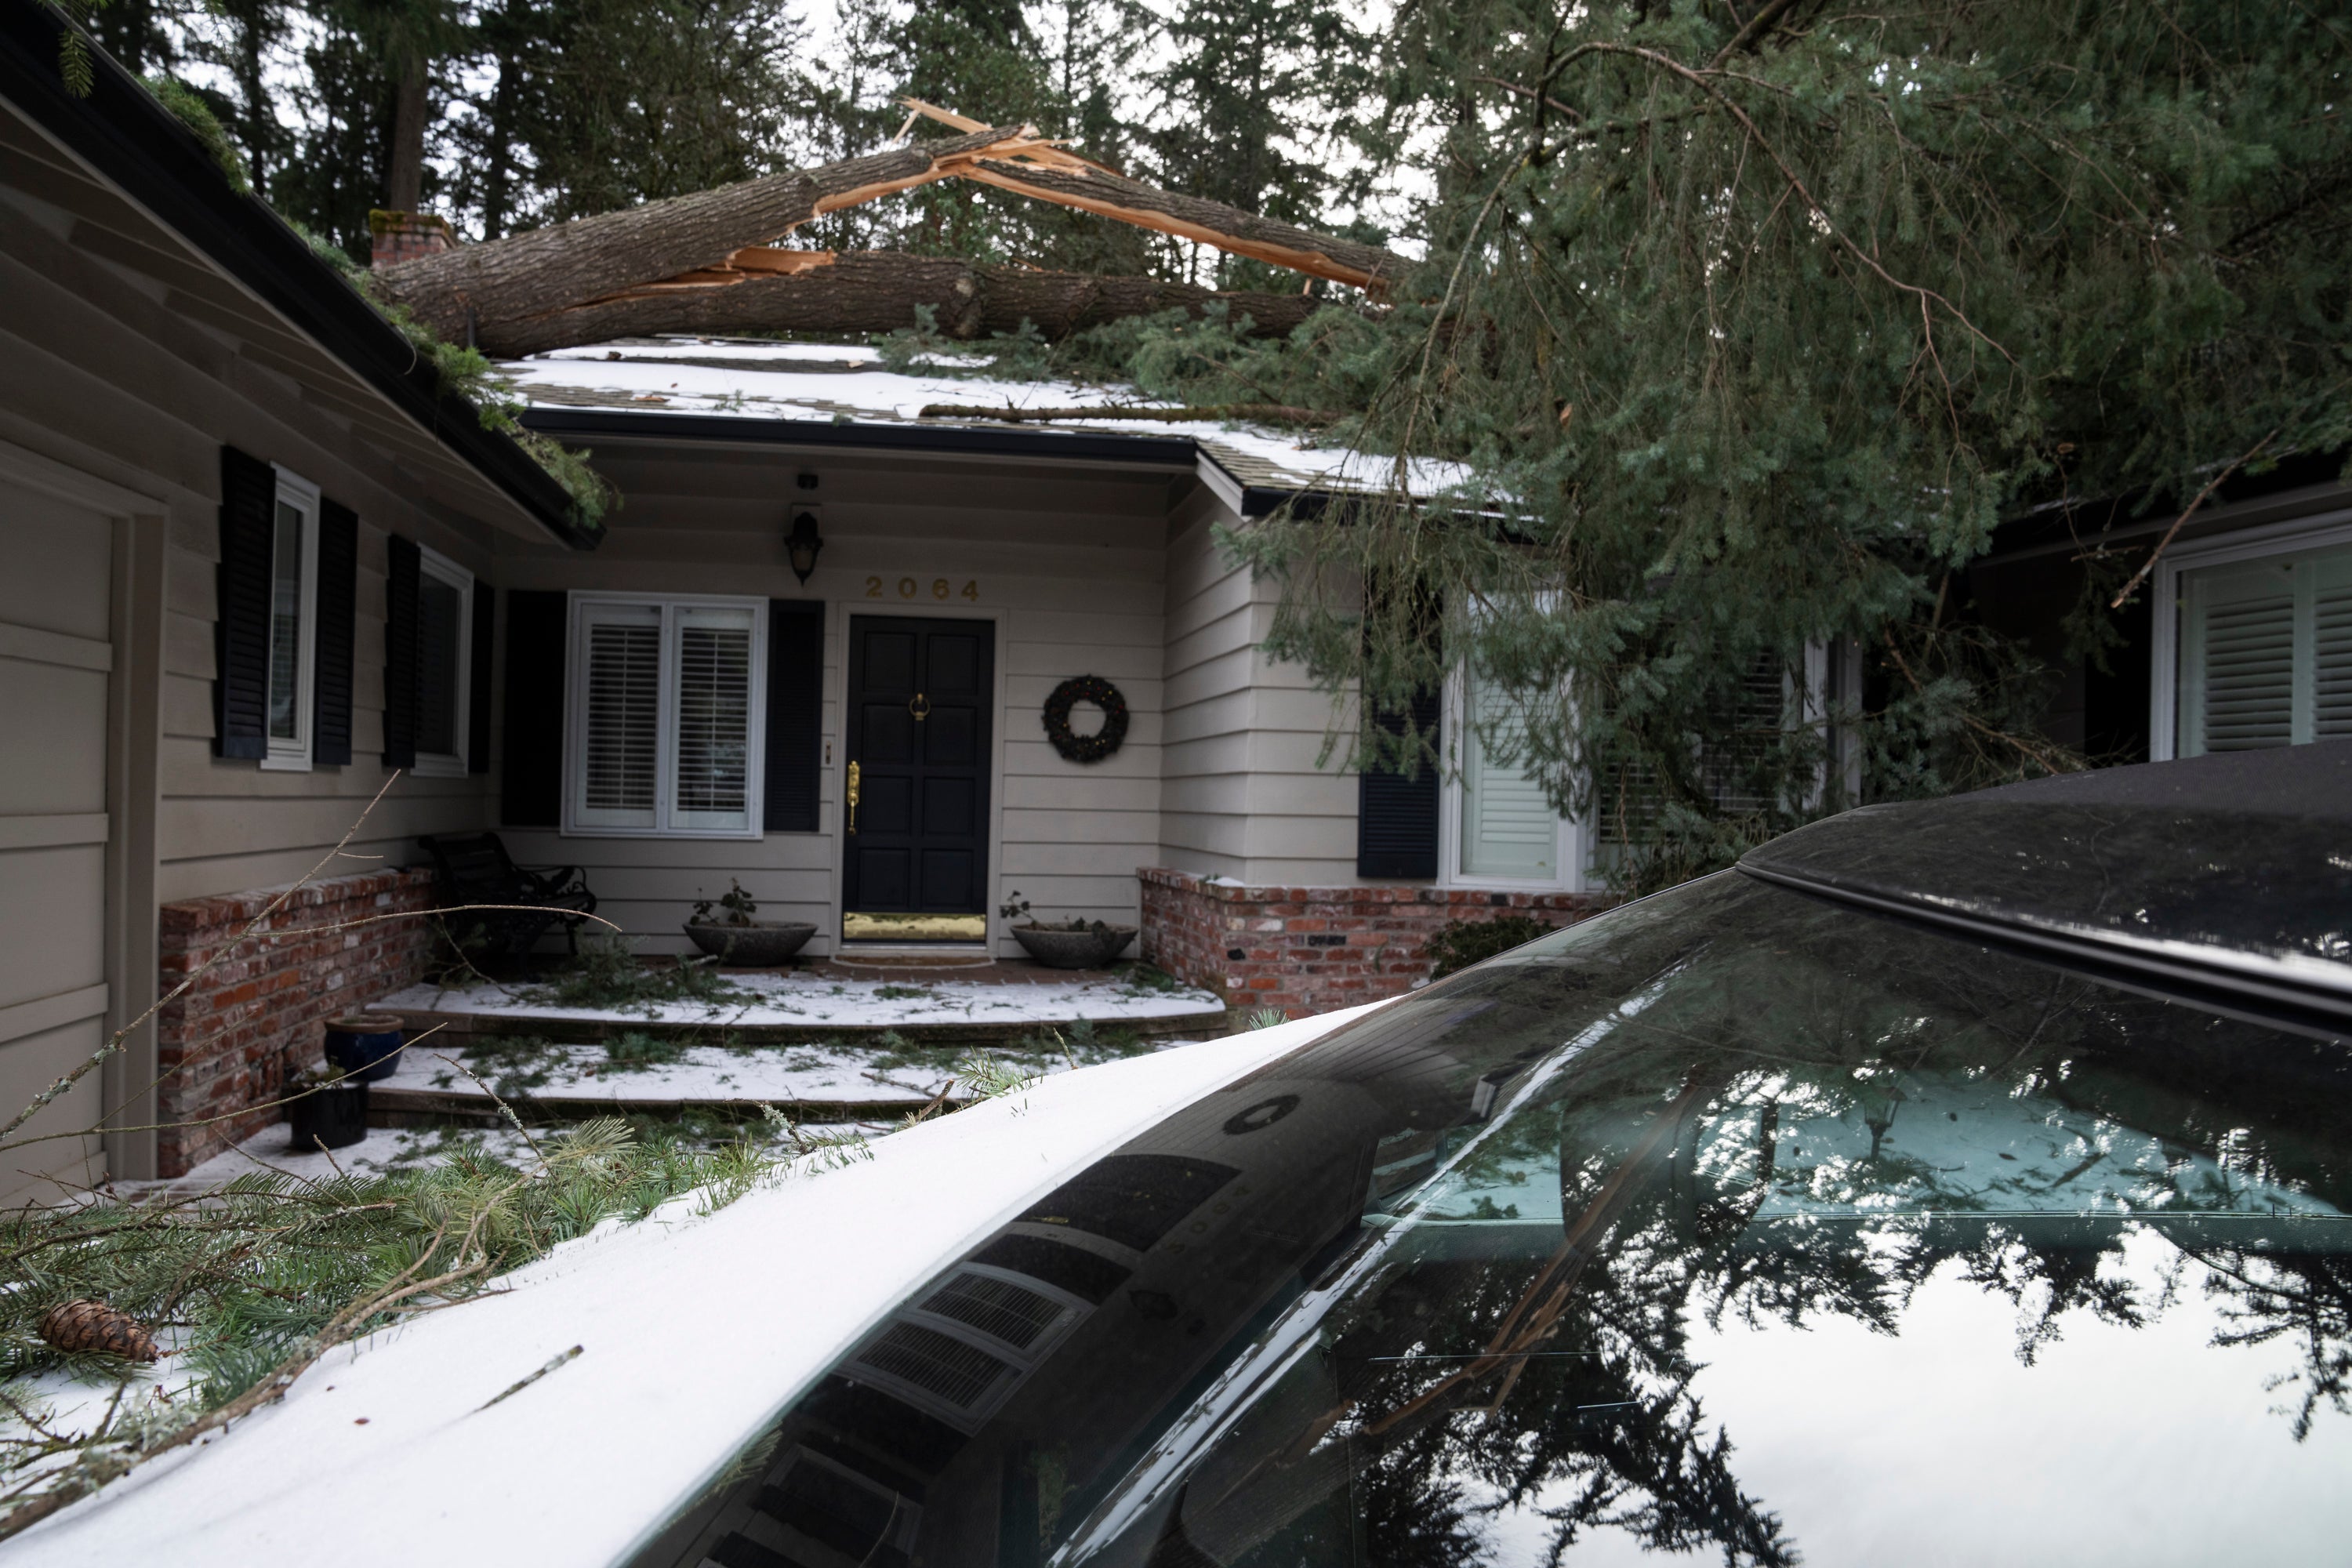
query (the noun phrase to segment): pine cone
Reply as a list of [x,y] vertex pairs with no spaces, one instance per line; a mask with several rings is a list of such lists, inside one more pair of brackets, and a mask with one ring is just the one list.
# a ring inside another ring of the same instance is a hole
[[151,1331],[134,1318],[102,1302],[85,1299],[62,1303],[47,1312],[37,1327],[41,1339],[60,1351],[106,1353],[139,1362],[155,1362],[159,1354]]

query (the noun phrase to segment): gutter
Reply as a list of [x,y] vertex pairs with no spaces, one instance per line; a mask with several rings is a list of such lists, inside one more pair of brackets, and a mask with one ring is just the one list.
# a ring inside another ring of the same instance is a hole
[[1243,519],[1262,518],[1288,504],[1297,515],[1316,516],[1337,499],[1331,492],[1244,484],[1189,436],[1132,436],[1084,432],[921,424],[879,424],[782,419],[620,409],[584,409],[541,405],[525,410],[520,420],[528,429],[568,443],[623,440],[707,442],[854,450],[929,452],[946,455],[1093,461],[1143,467],[1191,468],[1207,488]]
[[525,410],[520,423],[536,432],[563,440],[624,439],[709,442],[872,450],[926,451],[958,455],[1072,459],[1168,468],[1192,468],[1195,444],[1188,437],[1131,436],[920,425],[844,423],[613,409],[576,409],[541,405]]
[[473,404],[440,390],[437,375],[401,335],[259,197],[238,194],[195,138],[92,40],[92,89],[86,99],[68,94],[58,70],[58,46],[66,26],[37,0],[12,0],[0,7],[0,95],[160,225],[173,232],[473,468],[556,539],[573,550],[593,550],[602,535],[578,526],[568,493],[512,439],[482,427]]

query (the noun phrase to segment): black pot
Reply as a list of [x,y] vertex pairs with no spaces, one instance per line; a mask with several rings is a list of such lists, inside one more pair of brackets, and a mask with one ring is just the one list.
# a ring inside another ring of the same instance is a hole
[[290,1152],[313,1152],[321,1146],[337,1149],[361,1142],[366,1134],[369,1091],[366,1082],[347,1079],[338,1083],[318,1087],[292,1100],[288,1107],[291,1135]]
[[1137,935],[1137,928],[1129,926],[1106,926],[1099,931],[1088,926],[1076,931],[1045,929],[1016,925],[1010,928],[1014,938],[1033,958],[1047,966],[1063,969],[1101,968],[1109,964]]
[[366,1083],[391,1077],[401,1066],[404,1035],[401,1017],[391,1014],[354,1014],[331,1020],[326,1026],[323,1052],[328,1062],[343,1074]]

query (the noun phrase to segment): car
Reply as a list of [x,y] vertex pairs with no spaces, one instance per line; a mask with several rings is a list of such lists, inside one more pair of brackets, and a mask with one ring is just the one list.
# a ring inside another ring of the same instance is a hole
[[1067,1074],[877,1142],[869,1159],[790,1179],[716,1213],[610,1228],[518,1274],[508,1289],[336,1353],[212,1448],[161,1460],[26,1532],[10,1549],[26,1563],[415,1560],[740,1568],[1610,1563],[1681,1556],[1738,1563],[2344,1562],[2352,1508],[2352,743],[2325,743],[2053,778],[1950,799],[1862,808],[1786,835],[1727,870],[1628,904],[1390,1002]]

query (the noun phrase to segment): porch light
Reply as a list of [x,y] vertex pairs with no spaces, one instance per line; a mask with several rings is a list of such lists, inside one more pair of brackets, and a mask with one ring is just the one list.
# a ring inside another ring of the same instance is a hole
[[814,571],[824,542],[821,536],[818,518],[813,507],[796,506],[792,509],[791,528],[785,541],[790,564],[803,585]]

